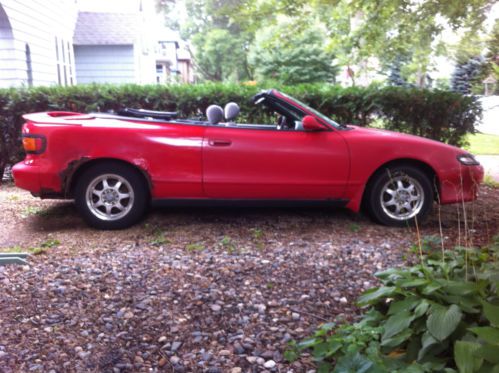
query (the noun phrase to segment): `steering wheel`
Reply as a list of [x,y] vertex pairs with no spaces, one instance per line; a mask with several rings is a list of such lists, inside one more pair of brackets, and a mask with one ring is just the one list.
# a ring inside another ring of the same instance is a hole
[[277,119],[277,130],[289,130],[290,128],[289,124],[287,122],[287,118],[283,115],[279,115]]

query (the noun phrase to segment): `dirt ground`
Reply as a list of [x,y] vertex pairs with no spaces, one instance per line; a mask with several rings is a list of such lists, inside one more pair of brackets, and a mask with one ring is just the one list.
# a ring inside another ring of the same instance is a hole
[[[353,303],[361,291],[376,284],[371,274],[379,270],[403,263],[417,239],[416,228],[397,229],[376,225],[364,216],[341,209],[315,208],[286,209],[154,208],[142,223],[123,231],[98,231],[88,228],[77,214],[71,201],[41,201],[8,184],[0,188],[0,251],[26,251],[39,253],[29,257],[29,266],[0,267],[0,372],[137,372],[144,371],[187,372],[309,372],[315,368],[307,355],[291,364],[284,360],[283,354],[289,340],[306,337],[321,323],[337,318],[351,320],[360,312]],[[430,218],[420,228],[421,236],[443,234],[447,250],[456,244],[484,245],[499,229],[499,190],[484,187],[479,200],[473,203],[435,208]]]

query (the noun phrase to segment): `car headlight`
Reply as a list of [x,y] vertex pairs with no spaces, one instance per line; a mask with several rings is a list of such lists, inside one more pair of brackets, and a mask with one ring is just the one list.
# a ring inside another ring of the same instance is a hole
[[458,156],[457,155],[457,160],[462,164],[470,166],[475,165],[479,165],[480,163],[476,160],[474,156],[470,154],[462,154]]

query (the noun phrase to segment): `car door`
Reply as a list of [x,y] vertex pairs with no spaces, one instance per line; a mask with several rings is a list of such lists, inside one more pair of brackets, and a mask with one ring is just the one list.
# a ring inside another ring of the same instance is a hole
[[307,200],[322,199],[339,199],[343,197],[349,174],[349,153],[345,142],[339,131],[332,130],[315,132],[295,131],[279,131],[272,128],[267,129],[261,128],[250,129],[240,126],[219,126],[207,126],[203,142],[203,186],[205,194],[210,198],[233,199],[303,199]]

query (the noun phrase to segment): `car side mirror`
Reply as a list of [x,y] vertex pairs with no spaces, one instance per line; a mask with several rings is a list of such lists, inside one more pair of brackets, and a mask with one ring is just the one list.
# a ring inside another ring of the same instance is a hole
[[315,117],[310,115],[306,115],[302,120],[303,128],[306,131],[321,131],[325,130],[325,126],[320,123]]

